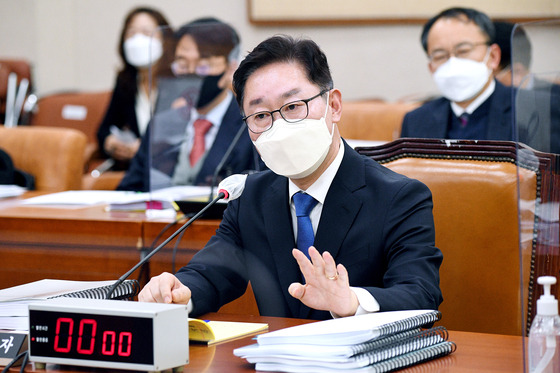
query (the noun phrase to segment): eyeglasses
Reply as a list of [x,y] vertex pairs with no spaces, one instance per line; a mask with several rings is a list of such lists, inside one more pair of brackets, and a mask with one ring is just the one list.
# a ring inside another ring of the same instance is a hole
[[468,58],[476,47],[483,45],[489,45],[489,42],[480,42],[476,43],[464,42],[453,47],[451,53],[445,50],[439,49],[434,51],[428,56],[431,64],[435,66],[438,66],[446,62],[452,55],[458,58]]
[[195,74],[200,76],[217,75],[221,74],[227,67],[227,62],[224,56],[213,56],[207,58],[191,59],[180,57],[176,58],[171,65],[172,72],[177,76],[189,74]]
[[291,102],[285,104],[277,110],[271,111],[263,111],[252,114],[245,117],[243,119],[252,133],[259,134],[268,131],[273,126],[273,114],[277,112],[280,114],[283,119],[290,123],[295,123],[306,119],[309,113],[308,103],[314,99],[321,96],[330,90],[326,88],[316,95],[310,98]]

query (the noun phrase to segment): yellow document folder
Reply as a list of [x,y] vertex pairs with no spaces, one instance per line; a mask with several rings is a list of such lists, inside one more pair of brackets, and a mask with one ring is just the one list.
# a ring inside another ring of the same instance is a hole
[[193,342],[198,342],[210,345],[239,338],[253,334],[257,334],[268,330],[268,324],[264,323],[237,322],[221,321],[212,321],[199,319],[189,318],[189,340]]

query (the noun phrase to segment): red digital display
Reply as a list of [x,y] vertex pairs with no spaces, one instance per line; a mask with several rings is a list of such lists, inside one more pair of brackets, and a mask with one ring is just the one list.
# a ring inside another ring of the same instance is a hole
[[30,310],[30,348],[34,356],[55,357],[72,359],[121,362],[140,364],[153,364],[153,352],[152,348],[153,328],[152,319],[137,317],[55,312],[50,311]]

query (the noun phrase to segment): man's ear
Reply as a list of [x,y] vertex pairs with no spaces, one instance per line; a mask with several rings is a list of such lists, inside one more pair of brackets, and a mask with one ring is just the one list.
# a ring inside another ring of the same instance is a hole
[[434,68],[430,62],[428,62],[428,68],[431,74],[434,74],[437,69],[438,68]]
[[488,65],[491,70],[495,71],[498,67],[500,63],[501,57],[501,51],[500,47],[496,44],[492,44],[491,46],[490,44],[490,52],[488,61]]
[[337,89],[333,89],[329,95],[330,104],[332,115],[332,122],[337,124],[340,120],[342,113],[342,103],[341,92]]

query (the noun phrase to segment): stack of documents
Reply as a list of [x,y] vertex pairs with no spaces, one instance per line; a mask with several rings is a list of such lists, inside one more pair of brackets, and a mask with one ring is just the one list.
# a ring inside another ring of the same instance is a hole
[[142,193],[127,191],[82,190],[72,191],[67,191],[43,195],[27,199],[21,203],[28,205],[59,206],[90,206],[100,204],[106,204],[108,211],[144,211],[152,209],[157,210],[170,209],[174,209],[173,204],[175,200],[186,199],[208,198],[210,191],[210,187],[202,186],[176,186],[149,192]]
[[[77,281],[50,279],[45,279],[29,283],[0,290],[0,329],[7,330],[27,331],[29,326],[28,323],[28,307],[29,303],[60,297],[91,298],[100,299],[104,299],[108,290],[115,282],[115,280],[105,281]],[[135,280],[126,280],[114,293],[112,299],[116,299],[117,295],[122,295],[124,290],[126,297],[136,295],[138,291]]]
[[423,330],[422,326],[439,320],[440,312],[430,310],[404,311],[382,312],[310,323],[263,334],[257,336],[257,343],[234,350],[234,354],[255,364],[256,371],[298,372],[385,372],[406,367],[452,353],[455,349],[454,343],[447,340],[448,334],[443,326]]

